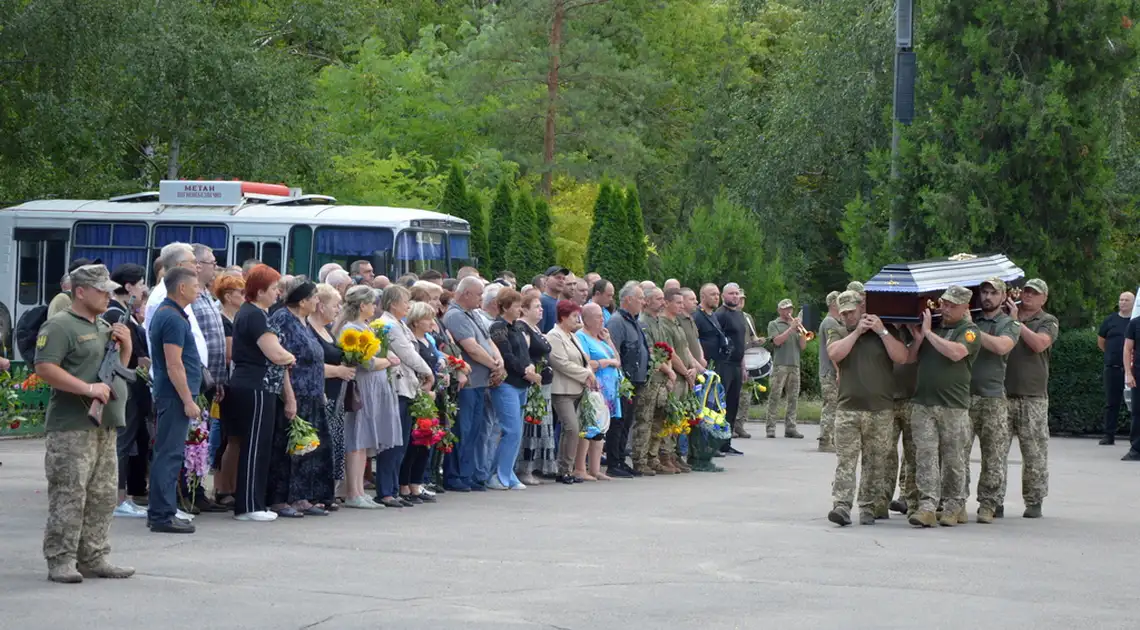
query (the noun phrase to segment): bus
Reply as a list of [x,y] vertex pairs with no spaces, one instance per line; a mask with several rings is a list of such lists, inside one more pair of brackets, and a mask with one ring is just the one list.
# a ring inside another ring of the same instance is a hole
[[100,259],[110,270],[123,263],[137,263],[147,268],[148,281],[153,284],[153,263],[162,247],[172,242],[201,243],[212,248],[220,266],[238,265],[255,258],[285,274],[316,276],[322,265],[334,261],[347,269],[352,261],[369,260],[376,274],[392,277],[433,269],[454,276],[460,267],[477,263],[471,256],[469,222],[457,217],[427,210],[374,206],[339,206],[333,197],[303,194],[300,190],[277,185],[235,181],[161,181],[158,190],[100,200],[42,199],[0,209],[0,338],[5,356],[14,356],[11,341],[12,326],[25,312],[49,303],[59,291],[70,260],[81,258]]

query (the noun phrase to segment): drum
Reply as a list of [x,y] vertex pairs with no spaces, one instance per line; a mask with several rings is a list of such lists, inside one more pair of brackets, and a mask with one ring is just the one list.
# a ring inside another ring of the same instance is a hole
[[744,367],[746,374],[747,380],[758,380],[769,376],[772,370],[772,360],[770,352],[766,349],[762,347],[748,348],[744,354]]

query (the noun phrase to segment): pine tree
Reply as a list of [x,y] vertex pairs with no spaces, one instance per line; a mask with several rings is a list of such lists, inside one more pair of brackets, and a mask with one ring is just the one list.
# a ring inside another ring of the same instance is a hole
[[541,246],[539,247],[540,259],[539,272],[554,264],[556,257],[552,230],[553,226],[552,216],[549,204],[544,198],[539,198],[535,203],[535,210],[537,217],[537,226],[539,239]]
[[491,208],[490,223],[488,233],[488,244],[490,249],[488,255],[488,264],[490,268],[490,273],[496,276],[507,268],[507,250],[509,241],[512,236],[512,224],[515,207],[507,177],[502,177],[499,182]]
[[473,190],[468,192],[464,218],[468,220],[471,226],[471,256],[477,259],[480,272],[485,277],[493,272],[489,269],[489,249],[484,208],[479,195]]
[[511,269],[522,282],[544,270],[538,224],[535,207],[530,195],[524,191],[519,197],[514,213],[514,218],[508,246],[506,250],[506,268]]
[[608,278],[607,271],[612,272],[614,259],[622,257],[619,229],[615,222],[615,206],[620,206],[620,193],[618,204],[614,199],[614,189],[608,181],[602,181],[595,204],[593,220],[587,245],[586,262],[586,272],[596,272]]
[[439,211],[468,221],[471,233],[470,242],[470,255],[478,260],[481,266],[487,263],[487,238],[482,207],[477,195],[473,192],[468,192],[463,174],[458,162],[452,162]]
[[627,250],[627,264],[626,269],[627,275],[622,281],[635,280],[645,280],[648,276],[648,261],[647,240],[644,228],[644,221],[638,192],[635,186],[631,186],[626,192],[625,213],[626,227],[623,231],[625,238]]

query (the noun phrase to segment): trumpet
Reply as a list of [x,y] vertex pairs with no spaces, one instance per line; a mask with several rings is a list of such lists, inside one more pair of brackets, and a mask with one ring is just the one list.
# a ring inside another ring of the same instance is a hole
[[[815,337],[815,333],[806,329],[801,322],[798,326],[798,333],[805,338],[806,341],[812,341]],[[796,319],[802,320],[803,314],[802,309],[798,314]]]

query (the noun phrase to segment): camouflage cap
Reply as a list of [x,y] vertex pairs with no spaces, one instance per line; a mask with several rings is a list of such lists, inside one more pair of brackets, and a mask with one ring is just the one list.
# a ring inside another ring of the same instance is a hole
[[778,304],[778,309],[791,308],[793,307],[793,302],[789,299],[786,298],[781,300]]
[[1048,295],[1048,287],[1045,281],[1039,278],[1034,278],[1026,282],[1023,288],[1027,289],[1031,289],[1043,295]]
[[987,279],[980,284],[987,284],[991,285],[994,289],[1000,292],[1005,292],[1007,289],[1006,283],[1000,278],[995,276]]
[[835,305],[840,294],[840,292],[836,291],[832,291],[827,294],[825,302],[828,307]]
[[950,285],[942,295],[941,299],[957,305],[968,304],[972,297],[972,291],[960,285]]
[[109,272],[106,266],[101,264],[93,264],[79,267],[70,273],[69,277],[73,287],[89,287],[101,291],[111,293],[122,286],[111,280]]
[[850,281],[846,287],[846,290],[856,292],[861,294],[865,292],[865,288],[862,282],[856,281]]
[[855,310],[863,302],[857,291],[848,290],[837,295],[836,302],[838,306],[839,313],[843,313]]

